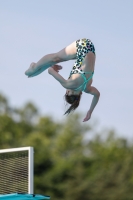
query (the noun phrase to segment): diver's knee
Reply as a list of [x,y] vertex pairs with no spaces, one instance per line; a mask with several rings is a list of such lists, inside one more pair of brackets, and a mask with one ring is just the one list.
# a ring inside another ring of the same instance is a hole
[[53,57],[53,62],[58,63],[62,61],[62,58],[57,54],[59,53],[55,53]]

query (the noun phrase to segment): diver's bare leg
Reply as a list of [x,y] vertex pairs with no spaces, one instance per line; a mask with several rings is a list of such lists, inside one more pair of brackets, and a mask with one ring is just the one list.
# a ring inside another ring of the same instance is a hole
[[45,70],[51,66],[52,66],[60,62],[61,62],[74,59],[76,58],[76,42],[74,42],[68,46],[57,53],[49,54],[48,54],[44,56],[36,63],[31,63],[31,64],[28,70],[27,69],[25,73],[28,77],[32,77],[37,75],[41,73]]

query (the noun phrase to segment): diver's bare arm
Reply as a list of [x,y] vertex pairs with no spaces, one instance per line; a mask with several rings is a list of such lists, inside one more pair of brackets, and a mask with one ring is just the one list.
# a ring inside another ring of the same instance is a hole
[[51,67],[48,69],[48,73],[54,77],[59,83],[60,81],[60,83],[64,88],[68,89],[72,89],[72,85],[71,81],[65,79],[57,72]]
[[88,93],[94,95],[92,101],[90,108],[87,113],[85,118],[84,118],[83,122],[88,121],[91,117],[91,115],[99,100],[100,94],[100,93],[95,87],[91,86],[87,89],[89,90],[85,93]]

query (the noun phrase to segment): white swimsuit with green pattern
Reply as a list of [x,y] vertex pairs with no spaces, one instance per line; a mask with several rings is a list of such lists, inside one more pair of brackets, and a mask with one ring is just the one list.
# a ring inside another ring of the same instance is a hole
[[[95,48],[92,42],[88,39],[80,39],[76,41],[76,45],[77,49],[76,58],[78,60],[76,60],[72,69],[70,73],[69,79],[70,78],[72,74],[81,74],[81,75],[84,79],[84,83],[76,89],[74,90],[78,90],[83,87],[83,90],[81,91],[84,91],[86,87],[87,83],[93,76],[94,72],[84,72],[81,68],[80,70],[83,60],[88,52],[90,51],[94,53],[95,55]],[[85,75],[85,74],[89,74],[88,73],[92,75],[87,79]]]

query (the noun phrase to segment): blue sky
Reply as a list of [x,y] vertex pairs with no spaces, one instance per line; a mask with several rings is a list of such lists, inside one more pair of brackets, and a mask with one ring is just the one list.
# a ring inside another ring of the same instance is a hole
[[[124,136],[128,138],[133,138],[133,130],[132,126],[133,120],[133,37],[133,0],[114,0],[110,1],[104,0],[81,0],[83,1],[69,0],[65,1],[59,0],[25,0],[21,1],[15,0],[0,0],[0,53],[1,57],[0,62],[0,92],[7,96],[11,105],[15,107],[22,107],[26,102],[31,101],[38,107],[43,114],[50,115],[60,120],[64,119],[64,103],[63,96],[65,92],[58,82],[51,77],[46,71],[39,76],[29,79],[24,74],[25,70],[28,68],[31,62],[36,62],[45,54],[57,52],[74,41],[80,38],[88,38],[92,40],[95,46],[97,55],[93,82],[93,86],[97,87],[101,94],[100,100],[94,112],[91,120],[87,122],[91,124],[95,121],[99,121],[99,128],[106,127],[116,129],[120,136]],[[92,95],[83,94],[81,104],[77,111],[81,112],[85,115],[90,105],[92,99]],[[72,61],[62,63],[63,69],[60,73],[67,79],[74,61]]]

